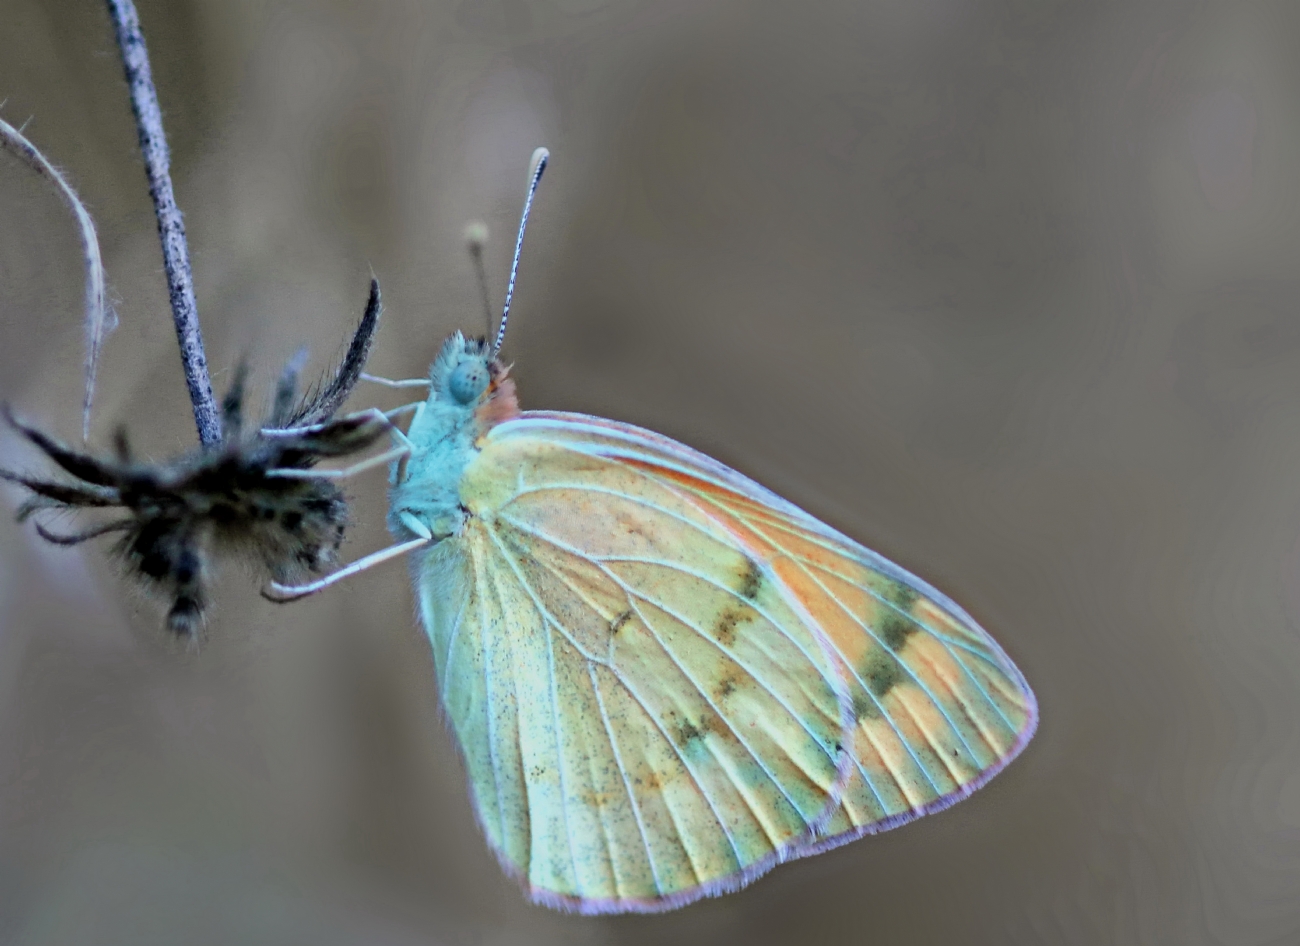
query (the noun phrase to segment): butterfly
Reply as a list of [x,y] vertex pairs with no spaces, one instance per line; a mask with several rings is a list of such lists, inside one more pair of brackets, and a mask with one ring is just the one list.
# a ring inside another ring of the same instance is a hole
[[302,354],[289,362],[278,381],[270,413],[262,425],[249,432],[243,426],[246,370],[239,368],[223,401],[223,440],[214,448],[200,448],[160,463],[134,458],[124,428],[116,432],[114,457],[101,458],[73,450],[4,409],[6,420],[69,476],[52,480],[0,469],[0,478],[22,486],[31,494],[18,511],[19,522],[43,512],[88,509],[117,510],[116,517],[75,534],[57,533],[36,522],[37,534],[51,543],[69,547],[103,535],[120,534],[115,550],[131,577],[170,602],[165,625],[179,637],[192,640],[198,635],[208,607],[206,588],[217,556],[238,556],[258,562],[276,580],[287,581],[332,566],[348,521],[347,501],[335,481],[359,470],[386,463],[390,455],[375,456],[346,470],[316,470],[318,460],[349,456],[382,439],[392,426],[377,410],[334,417],[362,375],[381,313],[379,282],[372,280],[367,306],[346,353],[332,377],[299,396],[297,390]]
[[[586,914],[663,911],[742,887],[778,863],[816,853],[946,808],[980,788],[1020,753],[1035,732],[1038,708],[1027,682],[995,641],[961,608],[933,587],[730,468],[664,436],[623,423],[579,414],[519,410],[514,382],[499,357],[529,207],[548,155],[535,153],[501,324],[494,343],[454,333],[430,368],[427,400],[416,403],[391,480],[389,526],[399,542],[343,572],[409,552],[421,620],[432,648],[441,702],[467,768],[474,810],[493,852],[537,904]],[[333,576],[309,586],[275,589],[288,599],[332,584]]]

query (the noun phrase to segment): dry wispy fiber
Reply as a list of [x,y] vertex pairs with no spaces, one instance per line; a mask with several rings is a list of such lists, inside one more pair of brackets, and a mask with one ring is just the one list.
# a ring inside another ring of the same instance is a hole
[[106,301],[105,276],[95,225],[87,209],[65,178],[19,130],[0,118],[0,145],[52,184],[70,207],[77,221],[80,232],[86,271],[85,300],[85,324],[86,350],[84,367],[85,389],[83,404],[83,439],[88,438],[98,358],[104,338],[116,325],[116,319]]

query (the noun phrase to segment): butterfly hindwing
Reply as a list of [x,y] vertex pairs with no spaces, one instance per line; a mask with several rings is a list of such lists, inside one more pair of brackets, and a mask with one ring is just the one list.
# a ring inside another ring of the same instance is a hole
[[511,436],[509,422],[494,429],[461,481],[461,499],[473,514],[460,534],[445,540],[416,566],[423,614],[434,648],[445,707],[465,753],[477,813],[496,852],[540,901],[585,911],[661,909],[736,887],[797,850],[832,812],[849,757],[843,739],[849,705],[824,641],[790,603],[768,570],[701,509],[632,467],[527,435]]
[[740,886],[781,860],[811,853],[948,806],[985,783],[1023,748],[1037,723],[1034,696],[1013,664],[967,614],[935,589],[719,463],[664,437],[623,424],[579,415],[531,411],[491,428],[460,482],[462,501],[471,514],[461,535],[445,540],[420,565],[421,600],[448,712],[466,757],[479,818],[500,857],[540,901],[588,912],[663,909]]

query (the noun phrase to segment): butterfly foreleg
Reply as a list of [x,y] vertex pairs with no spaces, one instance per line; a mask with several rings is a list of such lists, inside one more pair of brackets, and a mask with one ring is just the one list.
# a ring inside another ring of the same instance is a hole
[[430,530],[413,517],[404,514],[403,522],[416,534],[415,538],[372,553],[314,582],[293,586],[272,582],[261,592],[262,596],[277,603],[287,603],[312,594],[347,578],[433,542],[434,538]]
[[[394,425],[390,429],[390,438],[397,447],[406,451],[404,456],[393,466],[389,479],[390,485],[396,485],[404,479],[406,474],[406,461],[414,452],[414,444],[410,439],[407,434]],[[413,411],[412,425],[416,424],[423,413],[426,402],[420,401],[385,412],[384,416],[390,420],[394,416],[409,409]]]
[[[384,412],[374,408],[321,422],[282,427],[268,426],[261,428],[260,433],[265,438],[276,440],[285,440],[295,438],[310,438],[314,440],[336,438],[341,433],[354,433],[360,431],[364,433],[367,423],[377,423],[385,429],[391,426]],[[313,449],[319,449],[315,442],[305,445]]]
[[424,407],[426,402],[422,401],[408,403],[392,409],[382,412],[384,417],[389,420],[407,413],[411,413],[418,417]]
[[391,388],[399,388],[428,387],[430,382],[427,378],[406,379],[394,380],[362,372],[359,379]]
[[400,437],[402,442],[409,444],[402,432],[392,425],[392,419],[407,413],[412,413],[418,417],[425,405],[426,401],[413,401],[385,411],[375,408],[371,408],[339,418],[335,423],[344,422],[361,422],[371,420],[378,420],[386,422],[390,433],[396,438]]
[[432,542],[435,538],[429,527],[421,520],[409,511],[402,511],[398,517],[402,524],[409,530],[419,538],[426,542]]
[[311,468],[289,468],[268,470],[266,476],[307,480],[311,479],[340,480],[409,456],[411,450],[410,446],[398,446],[385,452],[358,462],[350,466],[338,469],[323,470]]

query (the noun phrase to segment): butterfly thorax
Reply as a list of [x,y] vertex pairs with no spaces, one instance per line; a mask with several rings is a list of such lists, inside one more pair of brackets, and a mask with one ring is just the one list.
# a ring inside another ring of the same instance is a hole
[[404,520],[411,516],[439,538],[459,534],[468,513],[461,503],[460,484],[466,467],[478,453],[482,437],[496,424],[518,414],[513,382],[507,376],[507,369],[494,357],[487,342],[456,333],[449,337],[430,370],[430,396],[417,412],[406,434],[412,445],[411,455],[395,465],[390,500],[389,529],[404,540],[415,535]]

